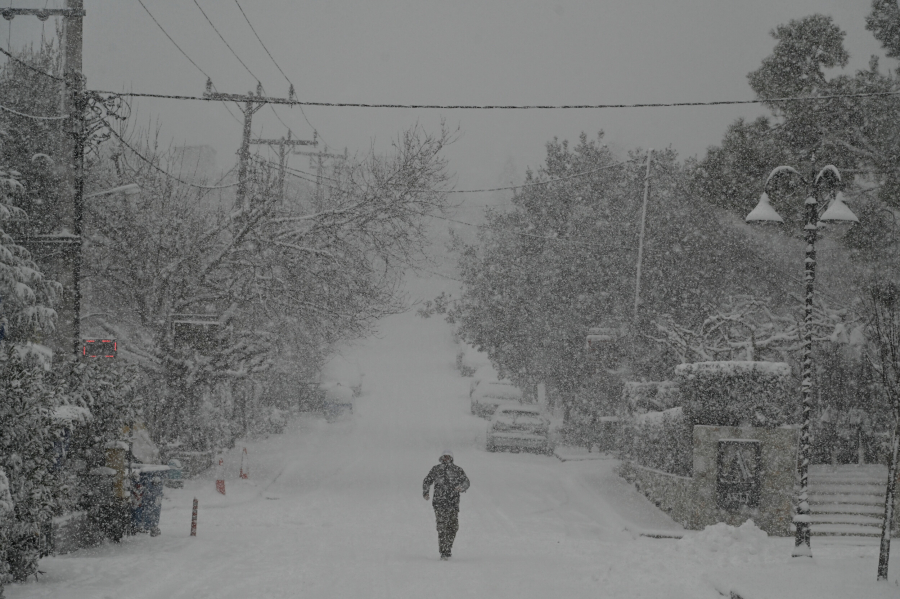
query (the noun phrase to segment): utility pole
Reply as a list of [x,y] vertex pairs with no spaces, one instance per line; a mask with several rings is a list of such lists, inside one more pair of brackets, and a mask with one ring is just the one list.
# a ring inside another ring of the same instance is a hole
[[650,172],[652,149],[647,152],[646,165],[646,169],[640,229],[638,254],[636,272],[636,283],[633,318],[635,326],[637,325],[638,312],[640,303],[641,281],[643,250],[646,222],[647,207],[649,194]]
[[68,130],[70,145],[71,166],[68,170],[69,190],[72,201],[71,206],[72,232],[74,239],[69,251],[72,268],[72,281],[71,302],[65,302],[72,307],[71,332],[72,330],[73,353],[78,354],[81,345],[80,326],[81,291],[80,283],[82,264],[83,206],[84,183],[85,101],[82,55],[83,47],[83,0],[66,0],[66,8],[72,12],[64,18],[64,59],[63,72],[65,84],[65,113],[69,115]]
[[301,152],[295,151],[294,154],[299,155],[305,155],[316,159],[316,186],[315,197],[316,201],[320,206],[324,199],[324,193],[321,191],[323,186],[322,184],[324,168],[324,158],[332,158],[346,161],[347,157],[347,152],[346,147],[343,155],[337,154],[332,154],[327,152],[328,148],[326,144],[324,152]]
[[248,175],[250,159],[251,129],[253,114],[265,105],[271,103],[284,103],[291,102],[291,97],[287,100],[280,98],[262,96],[262,85],[258,82],[256,94],[250,93],[245,95],[221,93],[213,91],[212,81],[208,79],[203,97],[212,100],[218,100],[233,101],[239,104],[243,103],[244,122],[242,142],[239,152],[239,171],[238,176],[239,180],[236,201],[236,208],[245,211],[249,211],[250,207],[247,196],[249,186]]
[[62,301],[56,306],[58,317],[56,329],[47,343],[56,353],[65,354],[71,343],[73,353],[79,353],[81,344],[80,331],[80,306],[81,302],[80,275],[82,264],[82,238],[84,174],[83,168],[86,97],[82,72],[83,19],[86,14],[83,0],[66,0],[66,7],[60,9],[0,8],[0,15],[9,22],[18,16],[34,16],[43,22],[52,16],[63,17],[63,74],[64,86],[60,105],[61,113],[70,117],[62,121],[60,153],[67,168],[66,186],[54,207],[54,215],[57,219],[51,233],[42,234],[26,231],[22,242],[34,255],[44,272],[57,280],[63,287]]
[[253,139],[248,142],[252,145],[263,145],[278,146],[279,164],[279,198],[283,203],[284,199],[284,185],[287,156],[290,148],[298,146],[317,146],[317,141],[315,133],[313,140],[296,140],[291,138],[292,132],[288,130],[287,138],[283,137],[279,139]]

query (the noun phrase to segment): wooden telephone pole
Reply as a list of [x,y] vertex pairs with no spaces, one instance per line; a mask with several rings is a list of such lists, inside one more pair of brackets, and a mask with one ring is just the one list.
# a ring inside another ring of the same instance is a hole
[[63,16],[63,78],[64,84],[60,106],[62,114],[70,117],[62,121],[62,145],[60,151],[67,169],[66,188],[62,191],[54,208],[54,215],[57,221],[51,233],[34,235],[31,231],[26,232],[23,242],[33,254],[45,272],[60,282],[63,288],[62,300],[56,307],[58,317],[56,329],[47,343],[56,353],[65,354],[70,346],[75,354],[80,353],[81,343],[80,326],[83,213],[85,124],[86,97],[82,72],[83,21],[85,13],[83,0],[66,0],[66,7],[61,9],[1,8],[0,13],[8,22],[18,16],[34,16],[43,21],[52,16]]
[[[314,140],[296,140],[291,138],[292,132],[288,130],[287,138],[283,137],[279,139],[250,139],[249,145],[266,145],[278,147],[279,163],[279,198],[283,203],[284,199],[284,188],[285,172],[288,154],[291,148],[299,146],[316,146],[318,143],[314,132]],[[298,153],[295,149],[293,153]]]
[[[248,196],[249,183],[248,179],[250,158],[250,143],[282,143],[278,140],[251,140],[252,128],[252,115],[265,105],[271,103],[283,103],[291,101],[278,98],[263,96],[262,84],[258,82],[256,94],[250,93],[246,95],[220,93],[213,91],[212,81],[208,79],[203,97],[213,100],[220,100],[233,101],[244,107],[240,108],[244,114],[243,136],[239,153],[239,180],[236,201],[236,208],[247,212],[251,208]],[[311,142],[296,140],[291,140],[291,145],[316,145],[315,141]]]
[[70,114],[69,127],[70,155],[72,159],[71,166],[68,170],[70,192],[72,200],[71,207],[74,240],[69,252],[72,268],[71,302],[66,302],[72,308],[71,328],[73,353],[78,354],[81,346],[80,328],[82,249],[83,218],[84,171],[85,115],[85,101],[82,55],[83,47],[83,0],[67,0],[66,7],[70,12],[64,19],[64,60],[63,71],[65,84],[64,105],[64,114]]
[[324,193],[321,191],[323,187],[322,183],[324,170],[324,158],[332,158],[346,161],[347,157],[347,149],[343,155],[327,153],[327,144],[324,152],[309,152],[295,151],[293,154],[309,156],[316,159],[316,184],[315,199],[320,205],[324,199]]

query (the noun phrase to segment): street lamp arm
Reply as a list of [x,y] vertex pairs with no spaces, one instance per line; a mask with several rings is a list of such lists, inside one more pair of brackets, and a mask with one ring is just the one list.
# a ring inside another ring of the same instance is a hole
[[833,173],[839,182],[843,180],[838,169],[833,165],[829,164],[822,168],[816,176],[815,179],[815,184],[818,184],[820,179],[828,172]]
[[767,191],[770,180],[775,176],[781,173],[785,172],[789,172],[798,175],[806,184],[806,181],[801,174],[801,173],[794,168],[789,166],[779,166],[771,171],[766,180],[764,187]]

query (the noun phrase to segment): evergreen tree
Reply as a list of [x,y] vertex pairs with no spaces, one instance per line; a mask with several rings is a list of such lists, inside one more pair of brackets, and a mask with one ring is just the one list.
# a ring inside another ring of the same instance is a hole
[[37,360],[30,356],[23,357],[8,345],[0,358],[0,434],[0,445],[4,450],[0,455],[0,469],[7,474],[13,506],[12,519],[5,528],[7,537],[6,559],[11,580],[22,581],[37,571],[37,563],[46,545],[45,534],[61,500],[62,489],[53,447],[59,436],[52,419],[56,401],[54,390],[45,380],[46,373]]

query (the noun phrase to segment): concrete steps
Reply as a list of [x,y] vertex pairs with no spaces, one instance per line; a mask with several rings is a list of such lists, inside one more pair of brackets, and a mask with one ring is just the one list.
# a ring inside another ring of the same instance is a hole
[[810,530],[811,535],[821,537],[880,537],[884,510],[884,497],[887,474],[886,468],[874,464],[860,467],[850,465],[833,468],[828,466],[814,466],[810,468],[809,478]]

